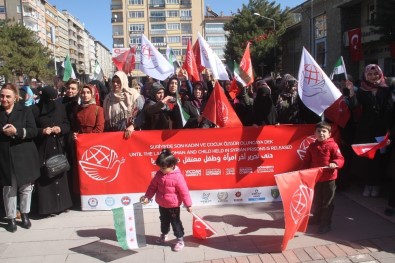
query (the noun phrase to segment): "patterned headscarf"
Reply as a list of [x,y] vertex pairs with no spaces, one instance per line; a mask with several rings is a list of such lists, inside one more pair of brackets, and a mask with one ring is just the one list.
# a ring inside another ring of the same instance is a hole
[[[384,75],[379,65],[375,64],[370,64],[365,67],[365,68],[361,84],[362,88],[367,91],[371,91],[371,90],[379,88],[383,88],[388,87],[385,81]],[[369,81],[367,77],[369,72],[373,70],[377,70],[380,76],[380,77],[377,81],[373,83]]]

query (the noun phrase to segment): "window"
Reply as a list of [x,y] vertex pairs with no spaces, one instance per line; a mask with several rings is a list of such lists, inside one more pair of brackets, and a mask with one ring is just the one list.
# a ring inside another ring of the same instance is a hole
[[327,31],[326,18],[326,14],[324,14],[319,16],[318,16],[314,18],[315,37],[315,39],[317,39],[322,38],[327,36]]
[[172,49],[174,54],[177,56],[181,56],[182,54],[180,53],[182,53],[181,49]]
[[177,10],[171,10],[167,11],[167,17],[179,17],[179,11]]
[[166,29],[166,24],[151,24],[151,29],[154,30],[162,30]]
[[130,40],[130,44],[133,45],[137,45],[141,44],[141,38],[140,36],[138,37],[131,37]]
[[129,0],[129,5],[143,5],[144,4],[144,0]]
[[144,24],[130,24],[129,27],[129,31],[144,31]]
[[165,12],[163,11],[151,11],[150,13],[150,17],[165,17]]
[[180,2],[180,0],[166,0],[166,4],[179,4]]
[[185,45],[185,47],[188,43],[188,39],[192,44],[192,36],[182,36],[182,45]]
[[180,10],[180,16],[183,17],[191,17],[192,15],[192,11],[190,10]]
[[151,42],[154,43],[164,43],[165,41],[164,42],[164,37],[151,37]]
[[129,11],[128,16],[130,18],[144,18],[144,11]]
[[320,38],[322,39],[316,40],[315,45],[315,53],[316,61],[322,69],[326,67],[326,38]]
[[180,36],[168,36],[167,39],[167,43],[180,43],[181,41],[181,40]]
[[0,13],[5,13],[6,12],[5,7],[6,6],[0,6]]
[[167,30],[180,30],[180,24],[178,23],[168,23],[167,26]]

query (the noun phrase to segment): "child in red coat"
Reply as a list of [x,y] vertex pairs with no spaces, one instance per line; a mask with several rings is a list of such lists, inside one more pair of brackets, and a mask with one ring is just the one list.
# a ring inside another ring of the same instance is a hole
[[308,148],[304,159],[303,168],[326,167],[321,176],[317,180],[314,192],[313,209],[314,209],[313,216],[310,220],[310,224],[319,224],[318,233],[323,234],[331,230],[331,220],[334,208],[334,201],[336,186],[335,181],[337,177],[337,170],[343,167],[344,163],[344,158],[342,155],[336,142],[331,137],[331,125],[325,122],[321,122],[316,125],[315,130],[316,141],[310,144]]

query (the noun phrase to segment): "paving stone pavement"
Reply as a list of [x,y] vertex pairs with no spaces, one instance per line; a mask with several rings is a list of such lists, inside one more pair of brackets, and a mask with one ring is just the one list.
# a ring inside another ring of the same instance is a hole
[[32,217],[33,227],[28,230],[19,227],[16,233],[5,232],[6,221],[0,219],[0,262],[12,263],[59,262],[77,263],[94,262],[138,262],[157,263],[200,262],[214,263],[225,262],[249,263],[262,262],[292,263],[301,262],[326,262],[330,263],[353,262],[368,262],[395,263],[395,218],[385,217],[382,213],[387,202],[381,198],[362,198],[359,189],[337,194],[333,219],[333,230],[323,235],[316,234],[317,227],[309,227],[306,233],[299,233],[290,241],[286,250],[281,252],[280,248],[284,231],[284,221],[281,203],[258,203],[254,204],[194,207],[194,212],[202,216],[219,234],[204,240],[198,240],[192,237],[192,216],[183,209],[181,215],[185,230],[185,248],[180,252],[172,252],[175,237],[170,234],[170,240],[164,245],[160,246],[155,243],[160,227],[157,209],[144,209],[145,234],[147,246],[134,250],[122,250],[117,243],[111,211],[82,211],[74,210],[52,217],[44,218]]

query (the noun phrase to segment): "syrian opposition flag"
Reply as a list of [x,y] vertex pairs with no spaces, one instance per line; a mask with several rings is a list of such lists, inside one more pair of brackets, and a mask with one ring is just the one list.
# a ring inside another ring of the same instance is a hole
[[180,67],[180,65],[175,54],[174,53],[173,49],[171,47],[167,46],[166,51],[166,57],[168,61],[172,64],[173,64],[174,68],[179,67]]
[[199,73],[195,58],[190,40],[188,40],[187,49],[185,58],[182,68],[185,69],[188,75],[189,79],[193,82],[198,81],[200,80]]
[[164,80],[174,73],[174,67],[153,45],[146,37],[143,33],[142,35],[141,44],[141,68],[140,66],[141,71],[151,77],[162,81]]
[[330,77],[332,81],[334,79],[335,75],[340,75],[345,77],[341,78],[347,80],[347,74],[345,65],[342,55],[337,61],[335,65],[332,73]]
[[112,209],[115,229],[118,242],[124,250],[138,248],[146,245],[145,235],[145,231],[143,218],[143,211],[141,203],[133,204],[133,207],[123,207]]
[[341,92],[339,90],[328,77],[325,73],[319,66],[304,47],[303,47],[298,76],[298,92],[300,97],[302,101],[307,107],[318,115],[321,116],[324,111],[338,99],[342,96]]
[[222,62],[219,58],[213,51],[206,41],[204,39],[198,31],[198,38],[194,45],[193,50],[195,55],[196,63],[200,72],[204,69],[209,69],[212,73],[215,80],[230,80],[225,67]]
[[220,127],[242,127],[242,124],[239,119],[233,108],[229,102],[225,94],[223,89],[217,81],[216,81],[214,89],[211,94],[207,102],[204,110],[202,114],[208,120]]
[[194,213],[192,213],[193,217],[193,223],[192,228],[193,232],[193,236],[198,239],[205,239],[213,235],[217,235],[217,233],[210,225],[197,215]]
[[306,231],[313,199],[314,195],[314,190],[316,179],[322,174],[323,168],[315,168],[274,175],[281,197],[284,211],[285,229],[281,250],[285,250],[290,239],[292,239],[297,231],[302,232]]
[[247,84],[240,75],[240,68],[236,61],[234,61],[234,67],[233,71],[234,77],[238,82],[242,84],[243,87],[246,87],[247,85]]
[[76,76],[73,68],[71,63],[69,55],[68,54],[62,64],[63,69],[64,67],[63,81],[67,82],[70,78],[75,79],[76,79]]
[[240,64],[240,77],[243,79],[247,86],[253,83],[254,81],[253,69],[250,54],[250,41],[249,43],[248,41],[247,46],[241,61]]
[[135,64],[136,60],[135,55],[136,57],[136,48],[134,45],[133,47],[126,49],[116,49],[119,53],[114,54],[112,58],[112,60],[117,69],[117,70],[125,72],[127,74],[134,70],[135,68]]
[[102,81],[104,80],[104,76],[103,71],[99,64],[97,60],[96,59],[95,64],[93,75],[93,80],[97,80]]
[[189,119],[190,117],[190,116],[186,111],[185,112],[182,106],[180,96],[179,97],[177,93],[177,104],[180,111],[180,112],[182,123],[183,128]]
[[384,138],[384,139],[377,143],[356,144],[350,145],[353,147],[352,148],[357,155],[361,157],[366,157],[373,160],[376,153],[376,151],[382,148],[386,147],[389,139],[389,133],[387,133]]

